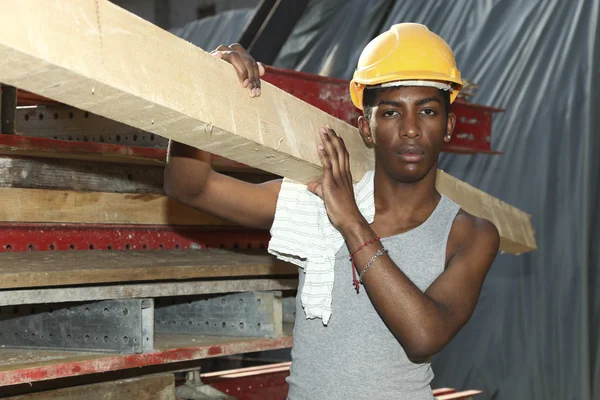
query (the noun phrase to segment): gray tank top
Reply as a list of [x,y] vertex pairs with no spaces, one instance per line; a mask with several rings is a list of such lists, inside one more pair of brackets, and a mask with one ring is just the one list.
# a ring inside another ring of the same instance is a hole
[[[332,315],[328,325],[324,326],[320,319],[306,319],[300,301],[300,295],[296,297],[296,316],[293,336],[292,363],[289,376],[286,380],[289,386],[288,400],[356,400],[360,399],[427,400],[435,399],[430,384],[434,376],[429,363],[414,363],[410,361],[401,345],[384,323],[373,306],[364,288],[357,294],[352,284],[352,271],[347,247],[343,246],[336,255],[334,284],[332,298]],[[389,255],[399,268],[423,291],[444,271],[447,240],[454,220],[460,207],[443,195],[435,210],[423,224],[405,233],[381,239],[382,244],[389,250]],[[300,269],[299,294],[304,284],[304,272]],[[375,263],[369,273],[377,274],[377,267]]]

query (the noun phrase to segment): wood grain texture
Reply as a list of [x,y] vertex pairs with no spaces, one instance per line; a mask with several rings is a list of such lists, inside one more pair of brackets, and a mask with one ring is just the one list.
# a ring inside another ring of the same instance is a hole
[[101,163],[84,161],[37,158],[7,157],[0,156],[0,187],[28,188],[41,189],[56,189],[78,191],[89,191],[123,193],[163,193],[164,168],[159,167],[124,164]]
[[235,226],[230,223],[182,204],[161,194],[145,193],[133,194],[98,192],[78,192],[66,190],[25,189],[17,188],[0,188],[0,222],[34,222],[67,223],[168,225]]
[[[0,156],[0,187],[71,190],[75,191],[125,193],[142,193],[163,194],[164,168],[160,166],[146,166],[131,164],[99,163],[92,161],[29,157],[20,157]],[[259,183],[278,178],[258,170],[258,173],[227,171],[220,171],[225,174],[247,182]]]
[[125,399],[148,400],[175,400],[175,386],[173,374],[161,374],[129,379],[78,386],[5,398],[8,400],[45,400],[49,399],[58,400],[121,400]]
[[87,251],[77,251],[6,253],[0,254],[0,289],[6,289],[113,283],[118,282],[169,281],[197,279],[284,276],[297,276],[297,267],[279,260],[263,251],[234,251],[218,249],[202,249],[197,250]]
[[239,279],[229,278],[225,280],[191,281],[171,283],[123,284],[104,286],[97,286],[58,288],[13,289],[0,292],[0,306],[30,304],[72,302],[132,298],[142,298],[182,296],[193,295],[243,292],[248,291],[297,290],[298,279],[269,278],[255,279]]
[[[40,8],[35,0],[12,1],[0,0],[3,12],[0,16],[0,72],[3,82],[122,123],[208,151],[238,162],[304,183],[319,178],[322,174],[316,147],[319,141],[318,129],[328,123],[343,137],[350,154],[352,176],[358,180],[374,165],[373,151],[365,147],[355,128],[265,82],[260,97],[252,100],[240,85],[233,68],[224,61],[104,0],[76,0],[69,2],[51,2]],[[513,253],[522,253],[536,247],[529,215],[517,209],[503,206],[502,202],[480,191],[463,191],[470,205],[478,203],[492,208],[488,213],[500,231],[502,250]],[[453,199],[453,190],[463,183],[449,175],[438,177],[440,192]]]

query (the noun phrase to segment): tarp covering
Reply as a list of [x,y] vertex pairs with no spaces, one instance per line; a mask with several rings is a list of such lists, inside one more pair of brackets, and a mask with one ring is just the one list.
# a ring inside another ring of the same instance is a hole
[[182,27],[172,29],[171,33],[194,44],[199,47],[207,51],[215,50],[220,44],[228,45],[238,41],[242,33],[245,26],[250,19],[254,10],[251,8],[244,9],[228,10],[217,15],[191,22]]
[[[355,0],[313,0],[276,60],[275,66],[349,79],[362,49],[372,37],[397,22],[421,22],[445,38],[454,50],[463,76],[481,86],[473,102],[505,108],[506,112],[495,115],[492,147],[505,155],[442,155],[440,168],[502,200],[532,214],[540,250],[519,256],[500,255],[488,275],[478,305],[470,322],[434,360],[434,387],[445,386],[485,390],[480,399],[577,400],[600,399],[600,174],[600,89],[600,35],[598,28],[600,0],[480,0],[363,1]],[[220,41],[227,41],[246,24],[226,25],[221,22],[214,25],[225,31]],[[187,39],[208,50],[213,48],[197,36]]]

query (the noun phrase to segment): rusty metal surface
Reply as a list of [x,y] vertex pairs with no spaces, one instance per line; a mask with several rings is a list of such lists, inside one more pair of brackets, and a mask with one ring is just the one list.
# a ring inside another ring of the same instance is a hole
[[[166,148],[156,147],[131,146],[108,143],[73,141],[15,135],[0,135],[0,154],[16,156],[31,156],[51,158],[65,158],[89,160],[114,163],[151,165],[160,166],[165,164],[167,152]],[[259,171],[240,163],[213,154],[211,161],[214,168],[223,171],[235,171],[252,173]]]
[[[161,349],[154,352],[128,355],[100,355],[91,353],[71,352],[48,352],[26,355],[21,351],[0,349],[0,386],[10,385],[104,372],[201,359],[229,355],[260,351],[272,350],[291,347],[292,343],[292,336],[285,336],[268,339],[241,339],[213,337],[198,337],[187,335],[185,339],[188,345],[184,347],[169,346],[169,340],[160,337],[156,338],[155,347]],[[182,339],[176,344],[181,344]]]

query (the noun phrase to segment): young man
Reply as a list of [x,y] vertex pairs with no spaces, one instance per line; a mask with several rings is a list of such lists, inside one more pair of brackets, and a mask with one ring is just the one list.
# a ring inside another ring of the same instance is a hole
[[[350,89],[354,104],[365,112],[357,123],[366,146],[373,147],[376,157],[375,167],[354,186],[349,167],[349,156],[342,139],[329,127],[321,128],[321,143],[317,149],[324,171],[323,180],[306,186],[279,180],[257,185],[243,182],[214,172],[210,167],[208,154],[173,142],[165,177],[165,192],[183,203],[245,226],[270,229],[273,237],[269,250],[306,268],[300,271],[291,373],[289,379],[289,399],[432,399],[430,357],[442,349],[468,321],[477,302],[483,282],[499,248],[499,235],[493,224],[468,214],[452,201],[438,193],[435,187],[437,162],[443,143],[450,140],[457,119],[448,109],[461,87],[460,73],[456,68],[453,52],[440,37],[419,24],[398,24],[374,39],[362,52]],[[251,96],[260,95],[260,76],[265,70],[238,45],[220,47],[214,54],[233,64],[243,85],[249,89]],[[319,208],[326,217],[319,219]],[[299,254],[307,245],[311,250]]]

